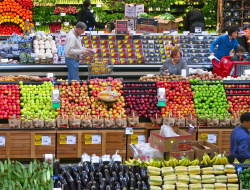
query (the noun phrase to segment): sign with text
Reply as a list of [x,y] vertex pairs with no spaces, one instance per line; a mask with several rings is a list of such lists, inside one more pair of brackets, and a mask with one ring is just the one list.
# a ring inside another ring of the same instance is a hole
[[117,20],[116,23],[116,35],[127,35],[128,33],[128,21],[126,20]]

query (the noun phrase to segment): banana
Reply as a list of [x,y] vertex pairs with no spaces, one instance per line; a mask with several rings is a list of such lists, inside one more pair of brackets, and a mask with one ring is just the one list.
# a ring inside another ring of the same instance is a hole
[[213,165],[218,165],[219,161],[220,161],[218,156],[216,156],[216,158],[214,162],[213,161]]
[[211,164],[211,161],[209,156],[205,153],[206,155],[206,159],[208,164]]
[[181,165],[185,162],[185,158],[183,158],[183,159],[179,161],[178,165],[181,166],[183,166]]
[[201,163],[202,166],[204,164],[202,160]]
[[151,164],[147,161],[143,162],[148,166]]
[[212,165],[214,163],[218,155],[218,153],[216,153],[214,157],[211,161]]
[[129,159],[129,161],[132,165],[133,161],[133,160]]
[[204,165],[208,165],[205,154],[203,156],[203,161]]
[[153,166],[153,159],[151,157],[150,161],[149,165],[150,163],[150,166]]
[[233,163],[238,163],[240,162],[236,159],[238,158],[235,158]]
[[137,161],[139,165],[140,164],[142,163],[139,157]]

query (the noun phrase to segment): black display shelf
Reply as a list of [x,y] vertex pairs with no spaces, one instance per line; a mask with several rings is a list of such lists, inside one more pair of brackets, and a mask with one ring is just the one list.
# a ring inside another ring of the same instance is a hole
[[[148,84],[153,84],[157,82],[155,81],[124,81],[123,84],[131,83],[135,83]],[[124,88],[125,88],[125,87],[124,86]]]
[[[55,6],[82,6],[82,3],[78,4],[55,4]],[[94,5],[96,4],[92,4],[90,5]]]
[[250,88],[225,88],[225,90],[250,90]]
[[225,9],[222,11],[250,11],[250,9]]
[[203,84],[211,85],[215,85],[222,84],[224,83],[190,83],[190,85],[205,85]]
[[[74,130],[122,130],[123,129],[125,131],[126,128],[61,128],[56,129],[61,131]],[[141,127],[136,127],[134,128],[133,129],[133,130],[140,129],[146,129]]]
[[239,84],[241,80],[223,80],[223,84]]
[[6,128],[0,128],[0,131],[28,131],[33,130],[31,131],[35,130],[40,131],[51,130],[49,131],[57,130],[54,128],[11,128],[13,129],[8,128],[4,129]]
[[[20,81],[1,81],[0,84],[19,84]],[[23,84],[43,84],[43,82],[35,82],[23,81]]]
[[226,94],[226,96],[250,96],[250,94]]
[[136,95],[157,95],[157,93],[146,93],[148,94],[144,93],[123,93],[123,96]]
[[158,88],[156,87],[123,87],[122,91],[123,89],[123,91],[126,90],[145,90],[154,89],[154,90]]

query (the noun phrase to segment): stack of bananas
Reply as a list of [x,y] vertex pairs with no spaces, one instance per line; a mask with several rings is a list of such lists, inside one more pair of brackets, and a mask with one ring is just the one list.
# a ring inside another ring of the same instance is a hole
[[241,163],[236,159],[238,158],[235,158],[233,163]]
[[179,161],[178,165],[181,166],[187,166],[191,165],[191,163],[188,156],[186,156],[186,157]]
[[129,167],[129,168],[133,165],[137,165],[141,166],[146,167],[150,164],[149,163],[148,161],[142,162],[140,158],[136,159],[138,160],[134,159],[130,159],[127,161],[125,161],[125,165],[126,163]]
[[178,175],[187,175],[188,174],[188,170],[187,167],[183,166],[178,166],[174,168],[175,170],[175,174]]
[[154,186],[158,186],[162,185],[162,177],[160,176],[150,176],[149,179],[149,183],[150,187]]
[[203,159],[201,162],[202,165],[207,165],[211,164],[211,161],[209,156],[205,153],[204,152]]
[[177,179],[179,183],[189,184],[189,182],[190,180],[188,175],[177,175]]
[[202,168],[202,174],[205,175],[214,174],[214,171],[212,167],[204,167],[206,168]]
[[201,190],[202,189],[201,184],[189,184],[189,190]]
[[162,186],[163,190],[175,190],[175,185],[164,185]]
[[161,174],[161,169],[160,168],[148,166],[147,169],[147,175],[150,176],[160,176]]
[[177,182],[176,184],[177,190],[181,190],[188,189],[188,184]]
[[179,163],[177,159],[172,156],[171,156],[168,162],[167,160],[167,163],[169,163],[169,166],[176,167]]
[[190,183],[196,184],[197,183],[201,183],[201,176],[199,175],[191,175],[189,176],[190,180]]
[[208,189],[209,190],[209,189],[213,190],[215,188],[214,185],[215,184],[203,184],[202,187],[204,189]]
[[228,164],[228,161],[226,157],[222,154],[219,156],[217,152],[212,160],[210,160],[210,157],[205,153],[204,152],[203,159],[201,162],[202,165],[211,165],[209,164],[218,165],[224,165]]

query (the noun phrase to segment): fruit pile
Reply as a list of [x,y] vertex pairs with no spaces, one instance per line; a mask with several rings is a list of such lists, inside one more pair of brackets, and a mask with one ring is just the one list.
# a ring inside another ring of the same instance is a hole
[[14,25],[10,25],[4,24],[5,25],[1,25],[0,30],[0,35],[13,35],[11,34],[15,33],[19,35],[23,34],[21,32],[21,28],[17,27],[19,26]]
[[[11,22],[17,24],[23,31],[26,19],[29,19],[30,23],[31,22],[33,21],[32,16],[33,12],[29,10],[30,8],[30,2],[24,3],[26,2],[20,3],[14,1],[16,0],[5,0],[1,2],[0,3],[0,24],[8,22]],[[32,26],[30,27],[34,27],[33,23],[29,24]],[[27,29],[30,30],[29,25]],[[4,31],[7,32],[7,30]],[[18,31],[16,32],[21,32],[19,31]]]
[[250,109],[250,96],[228,96],[227,98],[229,106],[228,111],[232,114],[232,118],[235,119],[235,115],[242,114],[245,112],[248,112]]
[[177,116],[182,118],[188,114],[189,113],[190,113],[195,116],[195,110],[194,106],[193,97],[194,93],[191,90],[190,86],[189,81],[157,81],[157,88],[165,88],[166,90],[166,107],[161,108],[161,113],[163,116],[167,116],[171,112],[173,116]]
[[76,7],[74,6],[67,6],[69,7],[63,6],[56,6],[55,10],[53,11],[56,13],[65,13],[74,14],[78,13],[78,11]]
[[16,0],[24,9],[31,10],[32,8],[32,0]]
[[185,80],[187,79],[182,76],[183,75],[178,75],[172,74],[174,75],[166,76],[159,75],[149,76],[144,76],[140,77],[139,81],[165,81],[180,80]]
[[202,80],[204,81],[205,79],[205,81],[210,80],[208,81],[213,80],[211,81],[218,80],[222,80],[223,78],[219,76],[216,75],[218,74],[211,74],[211,75],[208,73],[204,73],[206,74],[202,74],[192,75],[187,78],[190,80],[190,84],[191,83],[195,82],[195,79],[199,79],[199,81]]
[[5,118],[10,118],[14,113],[18,119],[20,116],[20,104],[19,89],[19,85],[15,85],[13,84],[11,85],[0,85],[0,119]]
[[225,116],[223,115],[228,113],[227,108],[229,108],[229,106],[227,103],[227,99],[226,95],[225,90],[222,84],[213,85],[209,85],[206,84],[202,85],[191,85],[191,87],[195,95],[193,96],[196,110],[196,114],[201,118],[203,118],[205,114],[207,118],[212,118],[216,113],[216,118],[220,118],[220,116],[224,117]]
[[25,116],[34,117],[32,118],[37,118],[39,114],[41,114],[41,118],[44,119],[48,120],[50,116],[54,119],[59,114],[52,107],[52,100],[51,95],[52,97],[52,91],[54,88],[52,82],[46,82],[46,81],[41,85],[23,85],[23,81],[19,81],[21,91],[20,92],[21,96],[20,98],[22,102],[20,105],[24,107],[21,110],[21,117],[23,120]]
[[[250,87],[250,85],[244,84],[240,85],[232,84],[226,84],[228,85],[224,85],[224,86],[226,90],[226,94],[250,94],[250,91],[248,90]],[[236,87],[237,89],[237,90],[235,89]]]
[[45,161],[43,164],[36,160],[35,159],[32,163],[31,161],[28,169],[23,165],[20,162],[8,159],[8,160],[3,161],[5,162],[3,164],[0,160],[0,172],[2,180],[0,184],[0,189],[11,189],[15,190],[22,189],[41,189],[52,190],[53,184],[53,166]]

